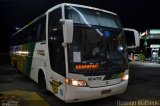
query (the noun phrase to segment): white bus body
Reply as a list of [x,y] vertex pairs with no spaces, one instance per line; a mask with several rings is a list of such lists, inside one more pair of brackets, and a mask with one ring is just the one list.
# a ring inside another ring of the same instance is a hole
[[[42,89],[46,89],[54,93],[57,97],[66,102],[77,102],[91,100],[105,97],[118,94],[123,92],[126,90],[129,76],[128,63],[127,47],[124,36],[123,29],[116,14],[108,11],[92,7],[73,4],[64,3],[56,6],[50,9],[44,14],[33,21],[24,27],[12,36],[11,49],[11,59],[12,65],[32,79],[40,85]],[[97,42],[102,44],[101,52],[96,55],[97,56],[92,56],[92,49],[96,46]],[[137,36],[135,33],[135,37]]]

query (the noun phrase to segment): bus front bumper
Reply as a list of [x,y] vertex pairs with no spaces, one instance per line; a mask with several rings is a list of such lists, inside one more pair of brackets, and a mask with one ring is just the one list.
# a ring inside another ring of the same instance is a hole
[[65,102],[69,103],[72,102],[78,102],[92,100],[106,97],[122,93],[123,92],[126,90],[128,84],[128,80],[126,81],[122,81],[118,84],[113,85],[104,87],[93,88],[85,87],[77,87],[69,85],[65,85],[67,86],[67,91],[65,99]]

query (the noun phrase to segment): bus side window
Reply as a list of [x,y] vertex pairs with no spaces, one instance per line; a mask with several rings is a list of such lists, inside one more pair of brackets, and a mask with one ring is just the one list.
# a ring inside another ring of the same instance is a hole
[[39,22],[41,23],[38,23],[38,24],[37,28],[38,26],[37,31],[37,41],[42,41],[46,39],[45,32],[45,24],[46,20],[45,22],[46,18],[44,16],[42,19],[41,18]]
[[37,41],[40,41],[41,33],[41,29],[42,25],[40,24],[38,24],[37,37]]
[[14,36],[13,35],[12,42],[13,47],[14,46],[18,44],[18,34]]

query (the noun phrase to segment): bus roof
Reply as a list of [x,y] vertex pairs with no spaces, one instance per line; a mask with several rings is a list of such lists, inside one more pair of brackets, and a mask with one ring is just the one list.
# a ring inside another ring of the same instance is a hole
[[89,6],[76,4],[68,3],[62,3],[60,4],[59,4],[49,9],[47,12],[53,11],[55,9],[61,6],[72,6],[86,8],[96,10],[108,13],[113,15],[117,15],[117,14],[110,11],[109,11],[102,9],[97,8]]
[[63,6],[72,6],[86,8],[100,11],[108,13],[108,14],[117,15],[117,14],[110,11],[108,11],[106,10],[93,7],[83,5],[68,3],[63,3],[56,5],[49,9],[48,10],[48,11],[44,13],[32,21],[30,22],[19,30],[12,35],[13,37],[15,35],[24,29],[29,26],[33,23],[37,21],[39,19],[47,14],[55,9],[60,7]]

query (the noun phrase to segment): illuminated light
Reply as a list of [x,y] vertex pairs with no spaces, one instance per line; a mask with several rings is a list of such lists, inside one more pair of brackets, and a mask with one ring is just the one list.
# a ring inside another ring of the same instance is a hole
[[86,81],[82,80],[78,80],[66,78],[65,80],[65,84],[66,83],[69,85],[80,87],[87,87],[87,85]]
[[50,37],[51,40],[53,40],[53,37]]
[[119,51],[123,51],[123,47],[121,46],[118,47]]
[[22,55],[28,55],[30,53],[27,51],[18,51],[14,53],[17,53],[15,54]]
[[139,35],[142,37],[145,36],[148,34],[147,30]]
[[86,87],[86,83],[83,81],[78,81],[78,84],[81,86],[85,85]]
[[76,80],[72,80],[72,85],[77,86],[78,86],[79,82]]
[[106,38],[109,38],[110,36],[110,32],[109,31],[105,31],[104,34]]
[[83,65],[77,65],[74,67],[78,70],[85,69],[98,69],[99,65],[97,64],[92,64],[86,65],[87,64]]
[[150,48],[160,48],[160,45],[156,44],[152,44],[151,43]]
[[58,29],[57,28],[53,28],[53,31],[57,31]]
[[150,34],[160,34],[160,29],[151,29],[150,32]]
[[127,74],[128,75],[124,75],[122,78],[123,81],[125,81],[129,79],[129,75]]

